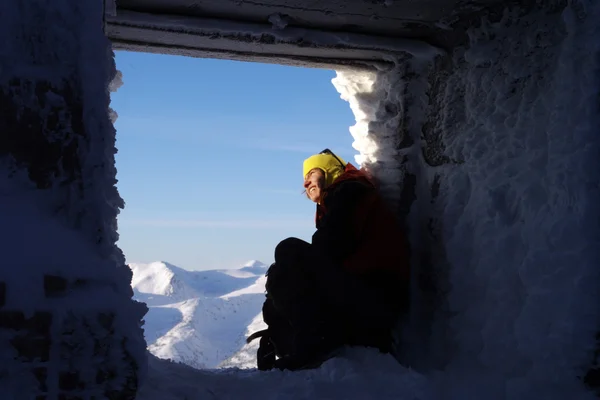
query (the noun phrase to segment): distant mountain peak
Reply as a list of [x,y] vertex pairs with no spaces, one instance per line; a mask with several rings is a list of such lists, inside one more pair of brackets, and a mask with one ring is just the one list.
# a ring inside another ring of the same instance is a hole
[[229,274],[233,275],[244,276],[244,274],[248,274],[257,276],[264,275],[267,270],[267,266],[262,262],[255,260],[253,260],[248,262],[242,267],[236,270],[229,271]]
[[244,264],[242,268],[251,267],[251,268],[255,267],[259,267],[266,268],[267,266],[263,262],[256,260],[251,260]]
[[133,272],[132,286],[137,292],[151,296],[166,296],[172,299],[183,299],[193,297],[218,297],[247,287],[255,282],[258,277],[265,275],[267,269],[266,265],[257,260],[248,261],[242,268],[219,270],[187,270],[164,261],[159,261],[148,263],[129,263],[128,265]]
[[252,260],[239,269],[187,271],[162,260],[146,264],[128,263],[133,273],[132,284],[135,299],[148,304],[149,310],[145,318],[144,332],[150,352],[159,357],[172,359],[199,368],[214,368],[243,348],[248,327],[257,318],[262,321],[261,309],[264,298],[266,265],[256,260]]

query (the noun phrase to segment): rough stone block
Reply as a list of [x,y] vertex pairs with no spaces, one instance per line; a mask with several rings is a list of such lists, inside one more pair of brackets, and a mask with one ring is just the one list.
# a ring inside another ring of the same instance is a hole
[[4,306],[6,303],[6,283],[4,282],[0,282],[0,308],[4,307]]
[[49,357],[51,342],[50,338],[27,334],[19,334],[12,339],[11,342],[12,346],[18,351],[18,357],[22,360],[31,362],[35,360],[43,362],[48,362]]
[[[72,138],[85,132],[83,125],[83,113],[76,95],[76,85],[67,82],[59,87],[50,83],[41,81],[33,83],[27,78],[15,77],[9,81],[8,86],[5,90],[0,90],[0,108],[3,112],[0,122],[0,130],[3,134],[0,138],[0,152],[11,155],[18,164],[25,167],[32,182],[40,189],[49,189],[57,176],[70,181],[81,179],[81,165],[78,152],[78,141]],[[56,98],[61,98],[65,100],[48,104],[49,92]],[[60,132],[63,137],[59,140],[54,139],[48,132]],[[45,108],[44,114],[39,112]]]
[[16,330],[23,329],[25,324],[25,318],[24,314],[20,311],[0,311],[0,329],[9,329]]
[[584,378],[584,382],[585,382],[587,386],[594,390],[600,395],[600,367],[598,368],[593,368],[589,370]]
[[105,395],[107,399],[112,400],[135,400],[135,393],[133,393],[125,391],[111,390],[113,391],[107,391]]
[[56,297],[65,294],[68,288],[68,281],[64,278],[59,276],[51,275],[44,275],[44,292],[46,297]]
[[33,374],[36,378],[39,384],[38,388],[39,388],[40,391],[45,392],[47,391],[47,369],[43,367],[33,368]]
[[109,331],[111,331],[113,327],[115,316],[113,313],[99,313],[97,319],[99,324],[105,329]]
[[600,331],[596,335],[596,350],[594,355],[594,359],[592,363],[592,367],[589,369],[584,377],[584,382],[590,389],[594,390],[600,398]]
[[27,320],[27,329],[33,333],[45,335],[49,335],[52,322],[52,314],[49,312],[36,312],[31,319]]
[[58,400],[84,400],[84,397],[81,396],[64,393],[60,393],[58,396]]
[[100,384],[112,379],[116,378],[116,374],[114,371],[110,370],[98,370],[96,376],[96,383]]
[[77,389],[80,381],[78,372],[66,371],[68,372],[61,372],[59,375],[59,387],[61,390],[70,391]]

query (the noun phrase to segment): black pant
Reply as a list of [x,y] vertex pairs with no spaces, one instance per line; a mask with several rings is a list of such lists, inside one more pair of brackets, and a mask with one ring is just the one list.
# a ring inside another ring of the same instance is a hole
[[[348,273],[338,264],[321,254],[316,254],[310,244],[297,238],[288,238],[279,243],[275,251],[275,264],[270,268],[267,289],[272,294],[275,304],[291,323],[294,329],[303,330],[313,329],[328,332],[336,336],[345,344],[379,347],[383,351],[388,351],[391,344],[391,330],[398,316],[398,304],[390,304],[390,294],[383,284],[378,285],[377,280]],[[381,284],[386,280],[382,277]]]

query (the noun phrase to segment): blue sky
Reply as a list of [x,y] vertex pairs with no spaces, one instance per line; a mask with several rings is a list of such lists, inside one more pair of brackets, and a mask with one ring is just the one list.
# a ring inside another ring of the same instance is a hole
[[129,262],[167,261],[187,269],[235,268],[254,258],[270,264],[277,242],[293,235],[308,240],[314,231],[314,205],[302,195],[302,160],[327,147],[353,163],[355,153],[348,127],[354,124],[354,118],[347,103],[341,99],[331,83],[335,71],[262,64],[125,52],[116,52],[116,67],[122,71],[124,84],[112,97],[111,107],[119,114],[116,124],[118,153],[116,157],[118,188],[127,205],[119,217],[120,246]]

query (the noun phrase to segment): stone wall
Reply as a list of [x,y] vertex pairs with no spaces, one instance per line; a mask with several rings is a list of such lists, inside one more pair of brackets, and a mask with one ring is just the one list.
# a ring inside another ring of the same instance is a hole
[[421,135],[422,152],[406,162],[410,171],[418,171],[406,181],[415,198],[409,213],[410,227],[419,232],[412,237],[418,265],[415,275],[421,298],[414,322],[419,329],[412,360],[422,368],[471,368],[489,388],[497,387],[498,398],[524,398],[570,392],[587,372],[587,382],[594,386],[594,372],[588,372],[594,355],[594,335],[600,326],[600,315],[597,305],[600,298],[598,206],[600,198],[598,186],[600,81],[598,7],[586,2],[572,2],[530,12],[517,8],[489,18],[483,18],[467,31],[466,42],[419,72],[413,79],[426,81],[426,103],[423,107],[407,104],[422,113],[425,109]]
[[108,86],[115,73],[110,44],[103,34],[103,1],[58,0],[54,1],[27,0],[0,4],[0,111],[0,220],[4,229],[0,275],[0,392],[5,399],[89,399],[93,398],[133,399],[145,367],[145,344],[140,322],[147,308],[132,300],[131,273],[117,247],[116,217],[123,203],[116,190],[114,159],[115,132],[108,115],[109,96]]
[[[137,377],[138,365],[125,346],[127,338],[115,333],[115,311],[95,312],[86,309],[77,311],[40,306],[32,315],[28,315],[22,310],[0,306],[0,329],[4,337],[8,338],[14,352],[13,359],[22,364],[19,374],[28,370],[35,379],[29,387],[36,400],[51,399],[134,399],[138,384]],[[82,281],[70,282],[59,276],[45,275],[43,281],[43,293],[49,304],[56,298],[67,297],[73,286],[85,286],[90,283]],[[7,286],[1,282],[0,288]],[[8,364],[14,369],[14,363]],[[4,301],[0,296],[0,304]],[[9,374],[13,371],[3,371]]]

